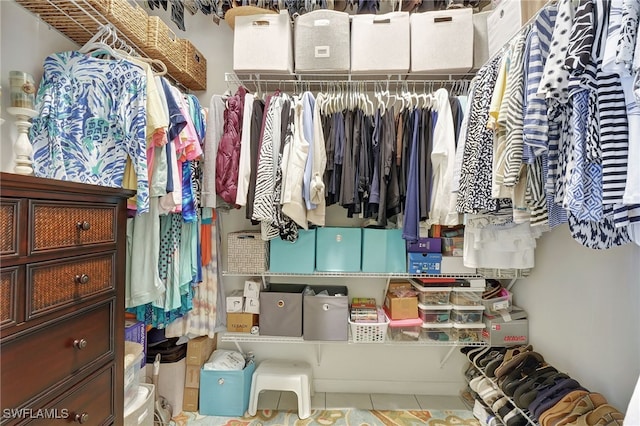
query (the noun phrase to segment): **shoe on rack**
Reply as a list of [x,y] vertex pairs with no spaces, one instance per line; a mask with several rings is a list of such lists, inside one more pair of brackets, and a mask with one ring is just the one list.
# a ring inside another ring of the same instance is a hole
[[577,402],[589,392],[582,390],[574,390],[565,395],[563,398],[550,408],[541,414],[538,420],[541,426],[553,426],[560,420],[569,414]]
[[504,361],[505,353],[502,353],[498,355],[493,359],[487,362],[484,368],[484,370],[485,374],[489,377],[495,377],[495,372],[496,368],[500,366],[503,362]]
[[471,363],[475,365],[474,361],[475,357],[482,353],[483,353],[491,349],[490,347],[486,346],[480,346],[476,347],[472,347],[474,348],[466,353],[467,357]]
[[[502,391],[508,396],[513,397],[520,386],[523,386],[530,382],[545,380],[538,378],[542,376],[546,378],[553,374],[557,373],[557,371],[553,366],[545,365],[538,368],[524,377],[512,377],[509,374],[502,384]],[[521,392],[524,392],[524,387]]]
[[494,376],[498,377],[498,373],[502,370],[517,357],[522,355],[524,353],[533,351],[532,345],[523,345],[519,346],[508,348],[504,355],[503,362],[499,366],[495,368]]
[[567,380],[571,378],[565,373],[557,372],[559,373],[553,373],[544,376],[539,379],[525,384],[522,388],[518,388],[514,394],[514,401],[517,406],[526,409],[530,409],[532,404],[539,396],[541,392],[555,385],[563,380]]
[[529,424],[529,422],[524,416],[517,408],[513,408],[512,410],[503,417],[503,419],[507,426],[525,426]]
[[594,410],[599,406],[607,404],[607,401],[605,397],[599,393],[594,392],[590,392],[579,399],[573,406],[571,412],[559,421],[557,422],[555,426],[565,426],[574,423],[576,419],[585,414]]
[[612,424],[615,425],[619,424],[622,425],[622,421],[619,421],[621,413],[614,407],[608,404],[603,404],[591,411],[577,418],[575,422],[569,424],[569,425],[582,426],[596,426]]
[[509,380],[519,379],[526,376],[545,364],[543,356],[537,352],[533,351],[527,351],[516,356],[496,369],[495,376],[499,386],[502,388],[503,384],[509,375]]
[[553,406],[568,393],[574,390],[587,390],[580,386],[579,382],[571,378],[566,379],[562,379],[555,384],[545,389],[540,390],[535,400],[529,405],[528,409],[536,420],[538,420],[541,414]]
[[499,398],[491,405],[492,412],[500,414],[499,413],[500,409],[504,408],[502,407],[507,407],[510,411],[513,407],[508,397],[503,396]]
[[488,379],[484,378],[486,377],[479,375],[481,376],[474,377],[469,383],[469,387],[473,392],[478,393],[478,388],[481,382]]
[[484,353],[479,355],[475,358],[474,362],[481,370],[486,371],[487,364],[497,359],[498,358],[502,359],[507,348],[494,348]]

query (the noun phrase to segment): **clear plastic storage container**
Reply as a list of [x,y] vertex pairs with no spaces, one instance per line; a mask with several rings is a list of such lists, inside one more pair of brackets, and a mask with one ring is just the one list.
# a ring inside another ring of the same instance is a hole
[[485,327],[484,323],[476,324],[462,324],[454,323],[452,330],[452,340],[461,343],[478,343],[483,342],[482,334]]
[[450,295],[450,303],[454,305],[475,306],[482,306],[482,295],[485,289],[486,288],[459,287],[454,287]]
[[418,341],[421,333],[422,320],[419,318],[414,318],[416,319],[391,320],[388,327],[390,340],[395,341]]
[[449,301],[452,288],[450,287],[427,287],[419,285],[418,283],[412,282],[412,286],[418,291],[418,297],[419,303],[426,305],[447,305],[451,302]]
[[463,306],[453,305],[451,311],[450,318],[452,322],[462,324],[481,323],[483,320],[483,316],[484,306]]
[[424,323],[421,327],[421,331],[420,340],[431,342],[450,342],[454,341],[453,336],[453,324],[449,322],[445,323],[439,324],[430,324]]
[[419,318],[425,323],[432,323],[439,324],[448,322],[450,318],[450,314],[452,306],[450,305],[428,305],[418,304]]

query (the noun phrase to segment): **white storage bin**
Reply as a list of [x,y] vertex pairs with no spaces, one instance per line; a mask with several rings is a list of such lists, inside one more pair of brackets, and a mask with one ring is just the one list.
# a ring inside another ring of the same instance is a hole
[[143,356],[143,346],[140,344],[135,342],[125,341],[124,382],[124,405],[130,404],[136,397],[138,392],[138,386],[141,381],[141,367]]
[[348,72],[350,68],[350,26],[348,13],[331,10],[316,10],[297,17],[294,24],[294,42],[295,68],[296,72]]
[[235,72],[252,72],[287,73],[293,73],[293,50],[291,22],[287,11],[283,10],[278,14],[265,14],[245,16],[236,16],[235,21],[233,56],[233,66]]
[[132,402],[124,407],[124,426],[154,426],[154,420],[155,386],[152,384],[141,383],[137,388],[136,396]]
[[380,15],[366,14],[353,16],[351,32],[351,73],[373,74],[378,73],[406,73],[410,66],[410,21],[408,12],[394,12]]
[[473,65],[472,69],[477,70],[485,64],[489,59],[489,53],[488,40],[489,34],[487,22],[488,17],[493,12],[489,11],[472,14],[473,16],[474,40],[473,43],[474,47],[473,58]]
[[473,67],[473,44],[474,32],[473,27],[472,8],[454,9],[412,14],[410,19],[411,37],[411,73],[456,72],[467,72]]

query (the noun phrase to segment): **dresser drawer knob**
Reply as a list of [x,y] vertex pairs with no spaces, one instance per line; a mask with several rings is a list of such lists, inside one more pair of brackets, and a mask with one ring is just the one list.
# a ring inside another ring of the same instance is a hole
[[86,284],[90,281],[90,277],[86,274],[83,274],[79,275],[75,275],[75,282],[79,284]]
[[77,225],[76,225],[78,229],[84,231],[88,231],[91,227],[90,223],[86,221],[81,221],[83,222],[77,222]]
[[84,412],[84,413],[75,415],[75,422],[82,424],[88,423],[89,417],[88,413]]
[[82,350],[86,348],[88,343],[85,339],[75,339],[73,343],[74,347],[79,350]]

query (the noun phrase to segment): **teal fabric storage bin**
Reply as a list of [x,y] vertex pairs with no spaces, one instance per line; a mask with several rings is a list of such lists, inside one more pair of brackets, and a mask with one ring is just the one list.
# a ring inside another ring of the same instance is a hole
[[252,378],[252,375],[255,369],[255,364],[251,363],[242,370],[209,370],[201,369],[200,376],[199,413],[203,415],[220,416],[232,416],[239,417],[243,416],[248,408]]
[[316,241],[316,270],[324,272],[361,272],[361,252],[362,232],[361,228],[333,227],[317,228]]
[[406,273],[407,264],[406,251],[406,244],[403,238],[401,229],[374,229],[364,228],[362,236],[362,271],[374,273]]
[[270,241],[270,272],[291,273],[313,273],[315,270],[316,229],[305,230],[300,228],[297,240],[294,243],[283,240],[278,237]]

